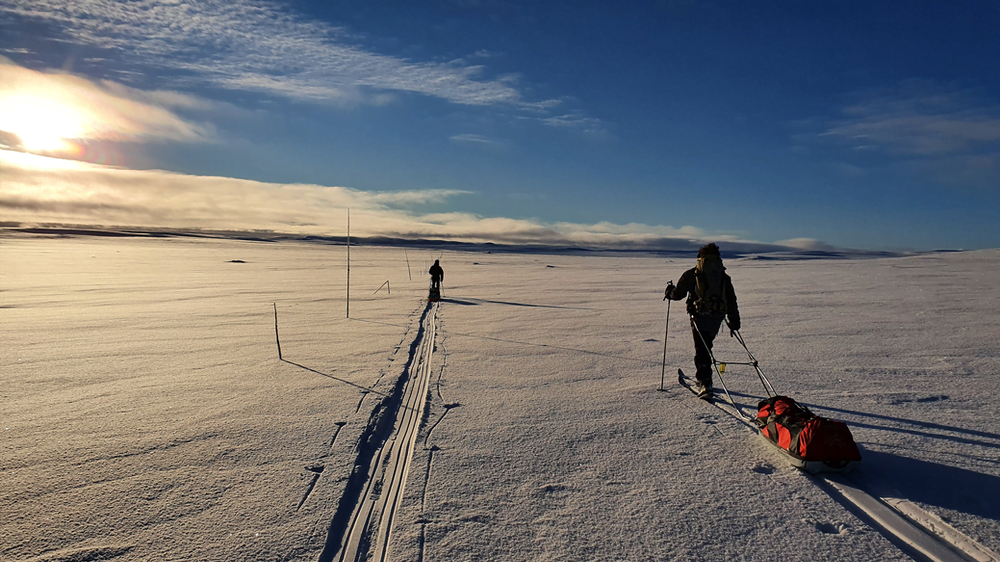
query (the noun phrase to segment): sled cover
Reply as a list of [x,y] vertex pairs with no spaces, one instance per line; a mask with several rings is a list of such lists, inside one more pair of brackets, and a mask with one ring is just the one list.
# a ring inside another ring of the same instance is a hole
[[762,435],[775,445],[793,457],[805,461],[820,461],[830,463],[843,463],[861,460],[860,452],[845,422],[819,417],[787,396],[775,396],[759,402],[756,423]]

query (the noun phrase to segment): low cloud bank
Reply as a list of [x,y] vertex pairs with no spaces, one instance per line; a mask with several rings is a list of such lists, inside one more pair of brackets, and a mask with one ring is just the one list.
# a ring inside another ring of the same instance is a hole
[[351,215],[352,236],[447,240],[458,242],[555,245],[605,249],[686,251],[695,249],[706,240],[714,240],[740,252],[769,251],[805,247],[801,240],[784,246],[746,241],[725,233],[709,232],[690,226],[679,227],[602,223],[593,224],[563,223],[548,224],[531,220],[480,216],[463,212],[421,213],[414,210],[416,206],[439,203],[468,192],[453,190],[370,192],[343,187],[299,184],[278,184],[223,177],[195,176],[156,170],[129,170],[0,150],[0,180],[5,185],[0,197],[0,221],[27,224],[60,224],[241,231],[262,230],[300,235],[343,236],[348,207]]

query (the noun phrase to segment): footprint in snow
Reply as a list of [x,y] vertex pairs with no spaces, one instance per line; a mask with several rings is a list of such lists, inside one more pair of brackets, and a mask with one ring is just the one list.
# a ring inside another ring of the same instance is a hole
[[537,495],[542,496],[561,496],[567,494],[569,489],[566,485],[552,484],[548,484],[538,488]]
[[842,524],[824,523],[816,523],[815,525],[816,529],[822,533],[832,535],[842,535],[846,533],[847,529],[846,525]]

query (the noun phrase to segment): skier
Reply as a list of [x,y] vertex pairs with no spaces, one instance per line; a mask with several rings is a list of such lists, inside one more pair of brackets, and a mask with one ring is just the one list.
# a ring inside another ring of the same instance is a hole
[[435,289],[440,290],[440,286],[443,281],[444,277],[444,272],[439,264],[439,260],[435,260],[434,264],[430,268],[428,272],[431,276],[431,289],[434,290]]
[[687,310],[692,319],[692,330],[695,346],[695,359],[697,387],[700,396],[709,396],[712,390],[713,380],[712,370],[713,366],[710,350],[723,321],[727,317],[732,336],[741,326],[735,291],[730,277],[725,271],[718,246],[713,242],[699,248],[697,266],[683,273],[675,286],[671,283],[666,286],[664,300],[682,300],[687,296]]

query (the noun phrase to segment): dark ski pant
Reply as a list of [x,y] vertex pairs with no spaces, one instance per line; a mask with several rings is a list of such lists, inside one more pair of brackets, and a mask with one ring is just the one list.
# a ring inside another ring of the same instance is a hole
[[713,365],[710,350],[723,322],[723,318],[701,317],[693,317],[692,331],[695,347],[695,356],[694,361],[696,369],[696,379],[704,385],[711,385],[713,380]]
[[432,289],[440,289],[440,287],[441,279],[437,276],[432,276],[431,279],[431,285],[430,285]]

